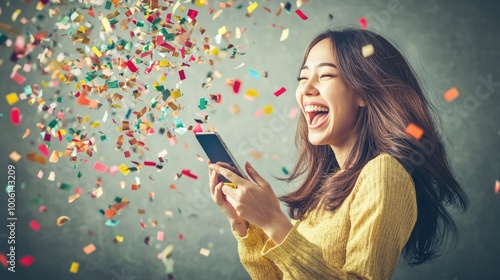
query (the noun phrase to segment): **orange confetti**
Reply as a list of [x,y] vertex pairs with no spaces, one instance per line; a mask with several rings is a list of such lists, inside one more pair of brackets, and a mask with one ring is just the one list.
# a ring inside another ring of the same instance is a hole
[[117,211],[113,209],[109,209],[105,211],[105,213],[106,217],[110,219],[115,216],[116,212]]
[[497,180],[496,179],[495,186],[495,194],[499,194],[500,192],[500,182]]
[[88,245],[83,248],[83,251],[86,252],[84,253],[88,255],[95,251],[96,249],[95,245],[91,243],[91,244]]
[[448,102],[450,102],[457,98],[459,95],[459,93],[456,87],[452,87],[447,91],[443,94],[445,100]]
[[424,132],[420,127],[412,123],[410,123],[407,127],[405,131],[405,132],[413,137],[417,140],[419,140],[422,136]]

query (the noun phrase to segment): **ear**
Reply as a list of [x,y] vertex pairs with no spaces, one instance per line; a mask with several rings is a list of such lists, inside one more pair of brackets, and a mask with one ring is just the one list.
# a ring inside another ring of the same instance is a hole
[[367,105],[365,100],[360,97],[358,99],[358,106],[361,107],[366,107]]

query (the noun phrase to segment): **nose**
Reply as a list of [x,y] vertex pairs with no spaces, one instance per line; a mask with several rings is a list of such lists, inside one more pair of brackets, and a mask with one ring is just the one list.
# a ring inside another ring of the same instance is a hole
[[319,92],[312,82],[313,81],[307,81],[307,83],[303,84],[301,89],[301,93],[304,95],[310,96],[311,95],[318,95],[319,93]]

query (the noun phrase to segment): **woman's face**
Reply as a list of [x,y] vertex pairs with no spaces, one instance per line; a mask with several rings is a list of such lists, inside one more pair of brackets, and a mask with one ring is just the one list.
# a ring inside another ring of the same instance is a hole
[[297,101],[302,110],[308,125],[308,135],[310,143],[314,145],[323,145],[340,146],[346,142],[351,135],[356,119],[356,114],[359,106],[365,106],[364,102],[361,98],[354,95],[352,91],[348,89],[339,74],[336,61],[333,52],[332,44],[330,39],[324,39],[316,44],[310,51],[305,62],[300,71],[299,77],[299,81],[296,94]]

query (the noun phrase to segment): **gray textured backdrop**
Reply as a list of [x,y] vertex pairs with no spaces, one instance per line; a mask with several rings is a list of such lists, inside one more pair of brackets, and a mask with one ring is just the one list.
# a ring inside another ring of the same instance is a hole
[[[425,83],[427,96],[438,109],[443,120],[441,127],[456,174],[472,200],[468,214],[455,216],[460,233],[459,246],[444,253],[440,259],[415,271],[399,266],[393,279],[500,279],[498,260],[500,249],[500,197],[494,194],[493,184],[499,177],[500,167],[498,163],[500,102],[498,83],[487,88],[483,80],[500,81],[498,43],[499,11],[497,1],[434,1],[430,0],[324,1],[313,0],[300,8],[310,18],[303,22],[293,11],[297,6],[292,2],[292,13],[275,16],[279,1],[258,1],[259,5],[250,18],[245,16],[248,1],[236,1],[243,9],[226,9],[215,21],[208,13],[208,6],[199,9],[198,20],[212,40],[220,27],[224,25],[234,33],[236,27],[247,27],[240,40],[232,38],[228,41],[241,46],[243,54],[233,59],[216,59],[213,69],[206,63],[185,68],[187,79],[180,86],[184,96],[179,99],[184,108],[179,115],[185,125],[195,125],[200,112],[209,113],[209,120],[203,127],[215,126],[242,165],[248,159],[271,184],[278,195],[290,191],[299,184],[287,185],[274,179],[269,175],[283,175],[282,167],[290,169],[296,156],[293,139],[297,118],[289,118],[289,111],[296,107],[294,93],[302,52],[312,36],[329,26],[358,25],[358,17],[366,17],[369,28],[385,35],[406,54]],[[118,133],[110,118],[122,121],[127,109],[112,110],[104,99],[99,111],[77,106],[70,96],[74,83],[58,87],[64,100],[58,108],[67,108],[65,128],[75,127],[75,116],[90,116],[92,122],[102,118],[106,109],[110,114],[106,123],[94,129],[85,124],[86,132],[96,140],[97,152],[91,157],[80,155],[76,172],[67,158],[43,165],[26,160],[26,156],[44,141],[37,132],[36,122],[48,123],[55,118],[38,112],[23,99],[10,107],[3,96],[12,92],[21,93],[26,85],[50,80],[38,70],[24,74],[28,79],[21,87],[8,78],[15,64],[9,60],[13,49],[4,43],[0,48],[1,67],[0,134],[0,175],[2,187],[7,184],[7,166],[12,163],[8,156],[13,150],[24,157],[15,164],[17,204],[16,257],[32,255],[35,262],[29,267],[17,266],[15,275],[0,268],[0,279],[167,279],[164,266],[155,256],[169,244],[174,244],[174,279],[249,279],[248,275],[239,262],[235,240],[224,217],[209,198],[207,164],[197,160],[196,155],[205,155],[190,132],[177,136],[178,143],[173,147],[165,136],[158,133],[159,128],[173,127],[170,111],[166,120],[154,122],[155,134],[146,138],[147,151],[141,160],[135,152],[128,160],[114,147]],[[112,176],[95,172],[91,167],[97,160],[109,166],[123,163],[133,167],[132,161],[156,160],[156,153],[168,149],[168,162],[160,173],[151,166],[125,176],[119,173]],[[0,22],[14,25],[19,32],[36,31],[36,25],[24,26],[19,23],[21,16],[30,19],[35,15],[34,3],[4,0],[1,4]],[[126,197],[131,202],[116,218],[120,221],[117,227],[105,226],[106,219],[98,210],[107,208],[116,197]],[[77,57],[76,47],[61,31],[51,37],[57,44],[55,54],[65,52],[69,58]],[[224,102],[202,112],[197,107],[199,98],[221,92]],[[129,92],[110,90],[125,95],[127,107],[137,110],[150,105],[149,100],[135,103]],[[93,200],[87,193],[92,190],[98,177],[102,177],[104,195]],[[211,69],[223,74],[208,90],[201,87]],[[228,78],[242,79],[242,92],[234,95],[224,81]],[[7,196],[4,190],[0,194],[0,225],[6,224]],[[18,107],[23,114],[20,126],[12,126],[9,117],[11,107]],[[461,95],[451,103],[444,101],[441,95],[452,86],[457,88]],[[6,226],[0,226],[0,252],[7,254]],[[259,91],[260,96],[253,101],[246,100],[242,93],[250,87]],[[67,200],[77,186],[83,189],[83,197],[69,205]],[[273,104],[274,113],[255,118],[254,113],[268,104]],[[37,23],[42,30],[52,31],[57,17]],[[268,24],[290,28],[290,36],[283,42],[279,41],[281,30]],[[185,177],[175,180],[183,168],[199,176],[197,180]],[[50,150],[63,151],[66,144],[52,138]],[[173,88],[179,79],[173,71],[167,78],[166,87]],[[143,74],[141,66],[139,80],[151,85],[157,77]],[[56,226],[56,219],[63,214],[72,219],[62,227]],[[78,6],[74,1],[59,7],[63,14]],[[247,69],[268,73],[268,77],[252,78]],[[92,242],[97,250],[88,256],[81,248]],[[138,192],[130,189],[137,175],[142,182]],[[28,226],[31,220],[39,221],[41,228],[37,233]],[[10,15],[17,7],[23,10],[14,24]],[[272,94],[283,85],[288,90],[278,99]],[[80,264],[78,274],[68,272],[73,261]],[[68,183],[74,188],[69,191],[58,189],[58,183]],[[230,104],[240,104],[240,114],[231,113]],[[98,45],[102,42],[94,29],[91,42]],[[44,97],[49,101],[55,89],[44,89]],[[155,239],[158,231],[165,231],[165,240],[161,242]],[[200,248],[211,248],[209,257],[199,254]],[[124,243],[112,243],[116,234],[124,237]],[[51,170],[57,175],[54,183],[46,179]],[[27,127],[32,131],[28,139],[20,139]],[[100,131],[109,138],[109,142],[99,141]],[[33,62],[41,49],[40,45],[31,56]],[[254,151],[262,152],[262,159],[251,156]],[[155,200],[149,201],[148,192],[155,192]],[[39,212],[39,206],[47,206],[47,213]],[[151,246],[143,242],[147,236],[151,237]],[[210,1],[217,12],[219,1]],[[119,189],[120,180],[126,183],[125,189]],[[29,60],[23,58],[16,63],[23,65]],[[44,172],[42,180],[36,177],[40,170]],[[272,15],[265,11],[262,6],[270,7]],[[147,224],[145,229],[140,226],[141,218]],[[137,209],[145,209],[146,213],[140,216]],[[202,38],[196,29],[194,38]],[[77,178],[77,171],[83,172],[83,177]],[[171,184],[177,184],[177,190],[170,189]],[[164,211],[173,211],[170,219]],[[101,24],[94,20],[96,30]],[[158,221],[155,228],[150,221]]]

